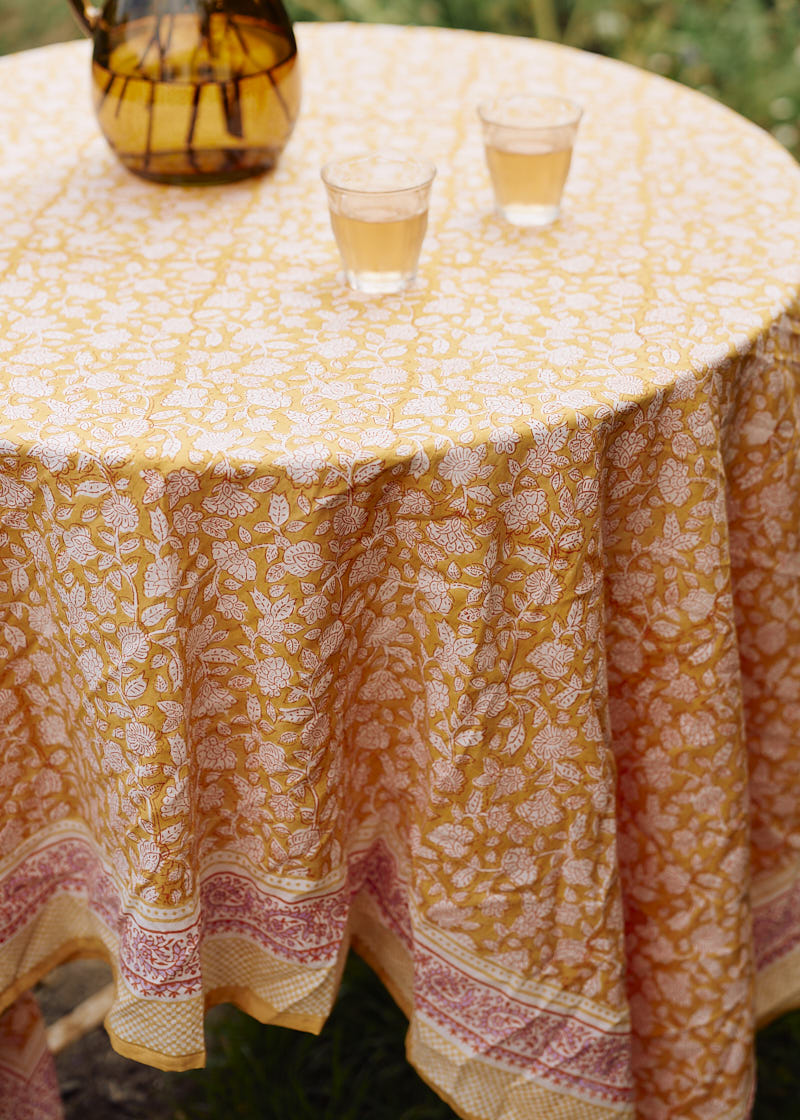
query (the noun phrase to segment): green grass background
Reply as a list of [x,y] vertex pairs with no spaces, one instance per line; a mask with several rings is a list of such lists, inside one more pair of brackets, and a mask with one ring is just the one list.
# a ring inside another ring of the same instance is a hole
[[[800,2],[796,0],[291,0],[287,6],[295,19],[340,19],[444,25],[544,37],[625,60],[698,88],[724,102],[767,129],[795,155],[800,155]],[[208,1069],[172,1077],[175,1120],[456,1120],[454,1114],[412,1071],[404,1057],[405,1019],[367,967],[351,956],[335,1010],[319,1038],[277,1028],[264,1027],[235,1010],[218,1008],[208,1017],[211,1042]],[[800,1120],[800,1012],[786,1015],[758,1034],[759,1087],[753,1120]],[[0,0],[0,54],[78,36],[79,32],[64,0]]]

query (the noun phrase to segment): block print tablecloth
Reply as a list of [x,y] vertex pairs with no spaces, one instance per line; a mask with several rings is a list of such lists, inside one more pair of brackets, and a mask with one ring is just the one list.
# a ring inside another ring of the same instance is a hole
[[64,1116],[55,1066],[48,1048],[44,1024],[35,997],[26,991],[0,1017],[0,1115],[6,1120],[63,1120]]
[[[800,406],[800,176],[794,162],[759,130],[698,95],[616,63],[534,42],[441,31],[342,26],[300,27],[306,98],[299,128],[273,177],[198,191],[150,186],[126,175],[103,144],[88,109],[86,44],[60,46],[2,61],[0,352],[0,701],[3,797],[0,809],[0,985],[6,1006],[58,961],[77,952],[104,953],[114,964],[118,993],[106,1026],[120,1052],[174,1070],[203,1063],[203,1008],[230,999],[260,1019],[317,1031],[328,1013],[350,941],[373,963],[410,1017],[409,1059],[461,1116],[475,1120],[743,1120],[752,1101],[752,1027],[800,996],[800,734]],[[386,143],[419,151],[439,166],[418,286],[402,297],[366,298],[342,286],[317,169],[334,152]],[[473,106],[485,93],[522,84],[560,88],[587,106],[560,225],[535,235],[495,219]]]

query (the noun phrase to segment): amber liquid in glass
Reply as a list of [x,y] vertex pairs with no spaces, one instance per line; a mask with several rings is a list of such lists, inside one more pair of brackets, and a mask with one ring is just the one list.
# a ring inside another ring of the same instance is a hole
[[346,269],[355,272],[390,272],[409,273],[415,270],[427,225],[427,211],[407,216],[399,216],[390,210],[375,209],[367,218],[357,218],[338,213],[331,213],[332,226]]
[[523,218],[518,224],[547,225],[557,217],[562,193],[571,162],[572,148],[568,147],[553,150],[532,144],[515,150],[501,149],[486,145],[486,157],[498,205],[511,220]]
[[205,35],[196,15],[178,13],[125,23],[103,49],[96,49],[93,70],[95,108],[102,131],[125,166],[145,178],[167,182],[229,181],[271,167],[288,139],[299,109],[299,72],[294,41],[279,28],[271,28],[251,19],[214,12],[209,18]]
[[400,290],[414,277],[428,221],[428,212],[424,210],[409,214],[388,206],[384,203],[363,200],[358,204],[357,216],[332,209],[330,216],[333,230],[349,282],[358,290],[380,293]]

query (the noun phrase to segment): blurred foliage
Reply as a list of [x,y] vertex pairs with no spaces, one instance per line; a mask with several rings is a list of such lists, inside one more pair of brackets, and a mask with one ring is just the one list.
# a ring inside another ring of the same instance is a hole
[[792,1120],[800,1114],[800,1011],[794,1011],[781,1017],[758,1032],[756,1049],[757,1061],[757,1095],[752,1120]]
[[[718,99],[765,128],[796,155],[800,155],[800,2],[796,0],[288,0],[287,5],[294,19],[365,21],[449,26],[548,38],[630,62],[698,89]],[[79,34],[66,0],[0,0],[0,53]]]
[[0,54],[72,38],[79,37],[78,25],[72,15],[68,0],[0,0]]

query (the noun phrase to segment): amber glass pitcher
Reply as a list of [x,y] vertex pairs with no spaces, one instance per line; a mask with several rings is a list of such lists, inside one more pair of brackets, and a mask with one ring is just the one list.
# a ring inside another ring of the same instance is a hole
[[101,8],[81,0],[69,0],[94,43],[92,70],[94,103],[99,125],[114,152],[129,170],[145,178],[165,183],[203,183],[232,181],[272,168],[290,135],[299,110],[300,78],[296,44],[291,24],[280,0],[108,0]]

